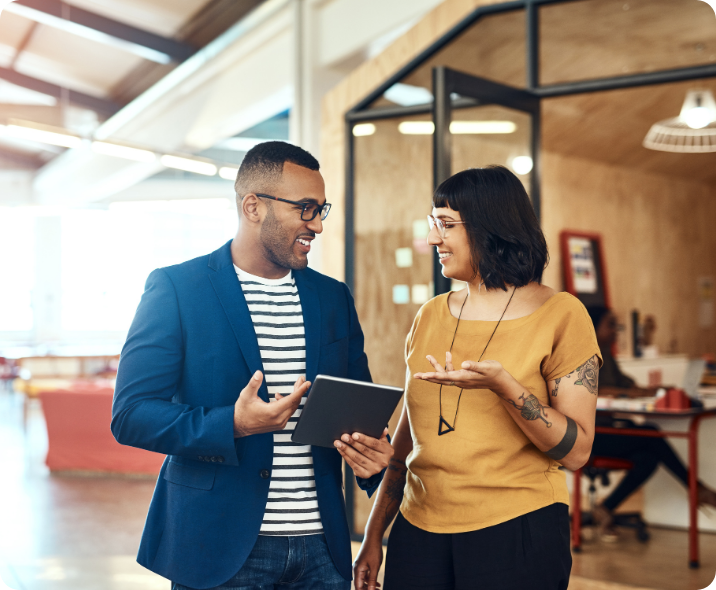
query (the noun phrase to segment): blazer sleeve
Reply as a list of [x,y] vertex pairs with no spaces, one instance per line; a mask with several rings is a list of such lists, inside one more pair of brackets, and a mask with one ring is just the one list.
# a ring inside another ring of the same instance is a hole
[[[360,325],[355,307],[354,300],[347,286],[344,283],[342,286],[347,300],[349,311],[349,378],[362,381],[367,381],[372,382],[372,378],[369,369],[367,356],[364,350],[364,336]],[[370,498],[379,486],[385,474],[385,469],[369,478],[363,478],[356,476],[356,481],[360,489],[365,491]]]
[[184,362],[184,346],[177,295],[171,279],[163,268],[152,272],[147,280],[144,292],[121,353],[112,411],[111,431],[119,443],[164,454],[189,457],[206,456],[222,457],[225,464],[238,465],[233,433],[233,406],[211,408],[190,406],[172,401],[178,390]]

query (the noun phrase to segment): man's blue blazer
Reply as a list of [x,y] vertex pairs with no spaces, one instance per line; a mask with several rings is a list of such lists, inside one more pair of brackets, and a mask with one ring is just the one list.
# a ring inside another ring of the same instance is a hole
[[[273,436],[269,433],[234,439],[233,432],[234,403],[256,369],[263,371],[260,354],[248,307],[235,272],[229,242],[212,254],[151,272],[123,349],[118,371],[111,427],[119,443],[167,454],[153,495],[138,554],[139,564],[175,582],[196,589],[208,589],[226,582],[241,568],[256,541],[262,521],[270,482],[265,472],[272,470]],[[351,295],[345,284],[308,269],[293,272],[303,309],[306,343],[306,378],[312,382],[318,373],[367,381],[371,378],[363,348],[364,340]],[[334,449],[312,447],[318,503],[324,530],[334,563],[343,577],[351,580],[351,553],[342,486],[341,455]],[[357,481],[371,495],[383,477],[380,473],[370,479]],[[258,393],[267,402],[268,392],[264,380]]]

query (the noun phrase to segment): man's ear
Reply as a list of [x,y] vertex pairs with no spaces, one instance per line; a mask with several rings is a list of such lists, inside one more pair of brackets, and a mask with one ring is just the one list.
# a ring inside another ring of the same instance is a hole
[[251,223],[259,223],[262,217],[259,210],[260,199],[254,193],[249,193],[242,198],[239,202],[239,208],[244,219]]

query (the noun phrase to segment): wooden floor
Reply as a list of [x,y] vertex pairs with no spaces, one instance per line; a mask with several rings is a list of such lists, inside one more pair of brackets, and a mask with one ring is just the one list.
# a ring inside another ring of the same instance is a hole
[[[0,471],[2,478],[0,489],[0,590],[170,590],[168,581],[140,567],[134,559],[155,482],[145,479],[70,477],[51,476],[43,464],[46,442],[43,418],[38,406],[31,409],[27,432],[23,431],[20,397],[0,390]],[[627,534],[622,542],[610,545],[595,541],[585,541],[582,554],[575,555],[570,590],[700,590],[709,586],[716,575],[716,534],[701,534],[702,568],[691,571],[687,566],[687,536],[685,532],[651,528],[652,539],[643,545]]]

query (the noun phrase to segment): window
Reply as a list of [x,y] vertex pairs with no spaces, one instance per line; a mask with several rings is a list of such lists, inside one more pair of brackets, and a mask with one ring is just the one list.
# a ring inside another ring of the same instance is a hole
[[156,201],[113,203],[108,210],[74,210],[65,212],[62,217],[62,330],[70,332],[127,332],[143,291],[147,276],[156,268],[179,263],[192,258],[210,253],[236,234],[237,216],[233,202],[225,198],[199,200]]
[[0,332],[30,332],[33,328],[32,296],[35,283],[35,217],[25,208],[0,207],[0,274],[2,278],[0,292]]

